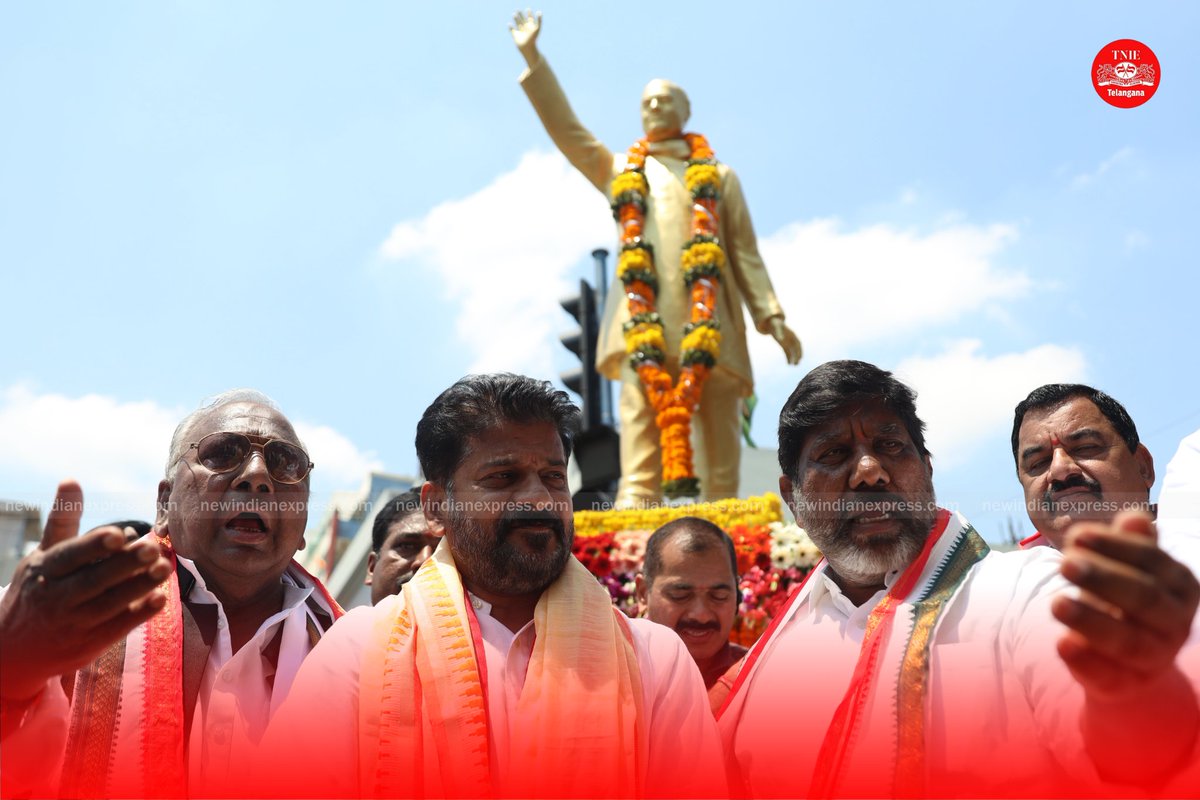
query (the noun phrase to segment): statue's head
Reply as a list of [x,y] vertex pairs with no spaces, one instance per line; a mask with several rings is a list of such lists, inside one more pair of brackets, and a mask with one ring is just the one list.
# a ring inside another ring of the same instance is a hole
[[641,115],[644,132],[649,140],[656,141],[680,137],[690,114],[690,106],[686,93],[677,85],[664,79],[654,79],[647,84],[644,90],[641,103]]

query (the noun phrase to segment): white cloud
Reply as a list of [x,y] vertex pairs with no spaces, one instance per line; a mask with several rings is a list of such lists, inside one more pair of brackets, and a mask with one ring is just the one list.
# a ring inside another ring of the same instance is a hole
[[990,357],[981,352],[982,343],[974,338],[952,342],[942,353],[931,357],[912,357],[901,362],[893,372],[918,392],[918,411],[927,424],[927,445],[941,467],[964,464],[977,445],[1002,430],[1006,439],[1011,428],[1013,408],[1035,387],[1050,382],[1078,382],[1086,379],[1087,365],[1083,353],[1075,348],[1051,344],[1041,345],[1026,351]]
[[156,485],[163,475],[170,436],[185,411],[162,407],[151,401],[125,402],[95,394],[73,397],[50,393],[38,394],[30,384],[17,384],[0,391],[0,452],[4,453],[3,471],[5,491],[18,495],[15,499],[38,502],[45,512],[59,480],[75,478],[84,489],[87,513],[98,517],[97,522],[128,516],[145,517],[153,508]]
[[[68,477],[78,480],[85,492],[84,528],[125,517],[152,519],[157,484],[163,475],[171,436],[178,422],[192,409],[163,406],[151,400],[132,402],[95,394],[73,397],[52,393],[40,393],[31,384],[19,383],[0,390],[0,451],[5,455],[0,470],[1,498],[39,504],[44,518],[58,482]],[[297,430],[319,468],[313,474],[314,503],[319,493],[361,483],[368,470],[381,467],[374,454],[361,452],[350,440],[330,427],[296,421]]]
[[532,374],[553,374],[550,343],[571,325],[556,301],[577,289],[569,274],[594,246],[612,247],[616,235],[603,197],[557,153],[532,152],[525,155],[515,170],[502,175],[472,195],[440,204],[423,217],[398,223],[379,250],[386,260],[421,263],[438,271],[456,308],[455,331],[472,356],[470,371],[510,370]]
[[[518,166],[467,197],[442,203],[420,218],[399,222],[379,249],[383,258],[436,269],[456,310],[456,333],[472,359],[472,370],[510,369],[533,374],[551,374],[551,344],[566,326],[556,299],[572,289],[566,274],[584,257],[589,243],[610,246],[614,236],[602,197],[556,153],[529,153]],[[865,344],[888,343],[1024,294],[1032,284],[1023,272],[996,267],[994,258],[1018,236],[1012,225],[972,225],[957,217],[926,234],[882,224],[846,231],[832,218],[791,224],[759,242],[777,292],[806,348],[808,366]],[[796,380],[772,339],[751,334],[752,355],[761,383]],[[915,200],[915,190],[909,190],[901,201]]]
[[[1024,272],[1000,269],[992,261],[1018,235],[1014,226],[997,224],[983,226],[958,223],[924,235],[882,223],[845,232],[836,218],[790,224],[759,243],[781,303],[806,348],[805,364],[812,365],[865,344],[891,342],[979,310],[996,301],[1022,296],[1033,283]],[[774,342],[767,337],[752,336],[751,354],[758,371],[783,369],[783,361]]]
[[368,472],[382,469],[383,465],[374,452],[363,452],[349,439],[329,426],[311,424],[298,420],[295,424],[297,433],[307,449],[316,467],[313,472],[312,484],[314,492],[323,489],[342,489],[362,483]]
[[1080,173],[1073,177],[1070,185],[1072,189],[1079,189],[1089,186],[1097,181],[1116,166],[1130,158],[1134,152],[1131,147],[1123,147],[1099,164],[1096,169],[1091,172]]

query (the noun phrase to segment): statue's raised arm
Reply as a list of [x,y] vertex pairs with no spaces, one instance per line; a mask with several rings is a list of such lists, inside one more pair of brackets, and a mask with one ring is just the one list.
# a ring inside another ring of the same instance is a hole
[[606,193],[614,170],[613,153],[586,128],[578,120],[554,74],[537,47],[537,41],[541,28],[541,14],[517,11],[510,29],[514,42],[526,61],[527,68],[519,80],[545,129],[556,146],[574,167],[578,170],[599,190]]
[[610,200],[621,241],[614,282],[608,292],[597,348],[596,370],[608,378],[621,381],[621,481],[616,504],[627,507],[660,500],[661,496],[696,496],[702,487],[704,500],[737,496],[741,432],[740,400],[753,391],[744,309],[757,330],[776,339],[790,364],[801,357],[800,341],[787,325],[763,263],[740,182],[732,169],[718,161],[704,136],[685,131],[691,104],[681,86],[659,78],[645,86],[640,105],[642,132],[627,151],[614,154],[578,120],[538,44],[542,21],[540,14],[515,12],[510,32],[527,65],[519,81],[549,136],[565,158]]
[[535,13],[528,10],[524,12],[518,11],[514,13],[513,24],[509,26],[514,42],[525,59],[528,66],[532,68],[540,58],[536,43],[541,27],[541,12]]

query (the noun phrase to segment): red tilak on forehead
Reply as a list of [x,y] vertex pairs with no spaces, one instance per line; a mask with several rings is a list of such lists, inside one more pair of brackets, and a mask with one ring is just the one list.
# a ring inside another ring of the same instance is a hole
[[1050,441],[1052,448],[1057,448],[1061,446],[1061,442],[1057,435],[1051,433],[1050,437]]

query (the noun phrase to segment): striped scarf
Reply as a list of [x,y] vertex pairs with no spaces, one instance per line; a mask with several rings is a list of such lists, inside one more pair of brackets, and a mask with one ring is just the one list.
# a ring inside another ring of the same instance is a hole
[[[826,732],[808,794],[813,797],[835,797],[853,795],[907,797],[923,795],[926,790],[925,729],[931,644],[935,627],[973,565],[987,555],[988,545],[962,517],[940,509],[932,531],[918,557],[908,566],[871,613],[850,684]],[[747,656],[731,692],[718,715],[723,732],[736,728],[759,661],[769,652],[777,631],[810,606],[804,602],[812,590],[812,576],[829,568],[823,561],[794,592],[787,606]]]

